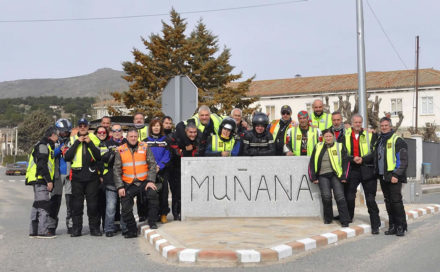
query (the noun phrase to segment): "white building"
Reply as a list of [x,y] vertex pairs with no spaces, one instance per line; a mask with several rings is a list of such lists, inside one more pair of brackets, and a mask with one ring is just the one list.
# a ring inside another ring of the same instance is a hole
[[[329,97],[330,112],[337,110],[339,106],[339,96],[343,96],[344,101],[348,94],[352,108],[355,104],[355,97],[358,87],[357,74],[345,74],[341,75],[307,77],[299,77],[284,79],[253,81],[250,87],[249,96],[259,96],[259,101],[255,103],[261,107],[262,111],[268,113],[271,119],[281,119],[280,110],[283,105],[290,105],[293,111],[293,118],[296,118],[296,113],[301,110],[307,110],[311,113],[311,105],[314,99],[321,98],[325,103],[325,96]],[[366,76],[367,93],[372,101],[377,96],[381,99],[379,117],[383,117],[385,112],[391,112],[393,123],[398,121],[398,112],[402,111],[404,118],[401,128],[415,126],[415,70],[401,70],[400,71],[378,72],[368,72]],[[420,69],[419,74],[418,125],[422,128],[427,123],[433,123],[440,124],[440,71],[432,69]],[[107,107],[111,105],[126,114],[130,114],[122,103],[118,103],[112,100],[97,103],[93,105],[97,120],[108,114]]]
[[[342,75],[308,77],[298,77],[285,79],[254,81],[251,85],[249,94],[261,98],[256,104],[261,107],[262,111],[268,113],[271,119],[277,119],[281,118],[280,110],[283,105],[290,105],[293,111],[293,118],[296,118],[296,112],[303,110],[311,111],[311,105],[314,99],[321,98],[325,103],[325,96],[329,97],[330,112],[339,109],[339,96],[343,96],[344,101],[347,94],[351,95],[349,100],[353,108],[355,104],[355,95],[358,89],[358,83],[357,74],[346,74]],[[383,117],[385,112],[391,112],[393,121],[397,123],[399,110],[403,113],[404,117],[401,127],[412,127],[415,123],[415,70],[402,70],[401,71],[379,72],[368,72],[366,76],[367,93],[372,101],[377,96],[381,99],[379,117]],[[418,124],[422,128],[427,123],[433,123],[440,124],[440,71],[432,69],[420,69],[419,73]]]
[[100,119],[105,116],[109,116],[108,107],[110,106],[114,108],[116,110],[122,111],[122,115],[130,115],[130,111],[126,108],[124,104],[120,102],[116,102],[115,100],[104,100],[106,101],[101,101],[96,103],[92,105],[93,111],[93,115],[94,119]]

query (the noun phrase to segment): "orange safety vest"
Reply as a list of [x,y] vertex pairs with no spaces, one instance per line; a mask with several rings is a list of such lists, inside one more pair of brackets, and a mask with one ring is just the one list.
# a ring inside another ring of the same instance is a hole
[[[280,119],[277,119],[272,121],[271,126],[269,131],[272,135],[274,140],[276,139],[280,126],[279,125]],[[286,129],[284,135],[284,143],[286,143],[286,138],[288,129],[293,127],[292,122],[291,122]]]
[[117,148],[119,152],[121,158],[122,166],[122,180],[126,183],[130,184],[133,183],[134,178],[142,181],[147,180],[148,166],[146,159],[147,153],[147,144],[143,142],[139,142],[138,147],[135,153],[132,153],[127,144],[122,145]]

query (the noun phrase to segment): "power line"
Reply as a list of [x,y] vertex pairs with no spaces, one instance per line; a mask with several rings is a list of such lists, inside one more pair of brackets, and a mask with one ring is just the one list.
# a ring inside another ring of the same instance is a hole
[[[166,16],[170,13],[156,13],[154,14],[133,15],[121,16],[97,17],[75,18],[67,18],[45,19],[29,19],[7,20],[0,20],[0,23],[29,23],[52,22],[58,22],[81,21],[91,21],[104,20],[127,19],[131,19],[149,17],[155,17]],[[209,13],[214,12],[219,12],[233,10],[238,10],[256,8],[264,7],[285,5],[302,2],[306,2],[309,0],[290,0],[292,1],[287,1],[272,3],[234,7],[214,9],[202,10],[188,11],[178,12],[181,14]]]
[[394,45],[389,36],[385,30],[381,22],[378,17],[375,13],[368,0],[366,0],[367,4],[374,17],[379,25],[382,31],[386,37],[392,48],[395,53],[402,63],[406,70],[410,70],[409,69],[398,52]]

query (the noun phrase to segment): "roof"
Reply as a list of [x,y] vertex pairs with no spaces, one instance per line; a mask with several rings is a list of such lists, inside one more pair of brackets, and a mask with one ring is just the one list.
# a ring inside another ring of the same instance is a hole
[[[333,92],[358,91],[358,74],[344,74],[342,75],[321,76],[309,77],[300,77],[284,79],[268,80],[254,81],[251,83],[249,96],[268,96],[281,95],[304,94],[316,94]],[[398,71],[376,72],[367,72],[366,76],[367,90],[393,89],[414,87],[415,83],[415,70],[400,70]],[[419,87],[440,86],[440,71],[432,69],[419,69]]]

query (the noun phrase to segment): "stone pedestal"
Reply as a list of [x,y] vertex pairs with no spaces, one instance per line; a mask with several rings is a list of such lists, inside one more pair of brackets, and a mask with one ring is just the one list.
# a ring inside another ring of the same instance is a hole
[[182,158],[182,177],[181,181],[182,205],[181,219],[207,217],[312,217],[321,216],[321,201],[319,187],[310,181],[308,175],[308,157],[201,157],[197,158]]

